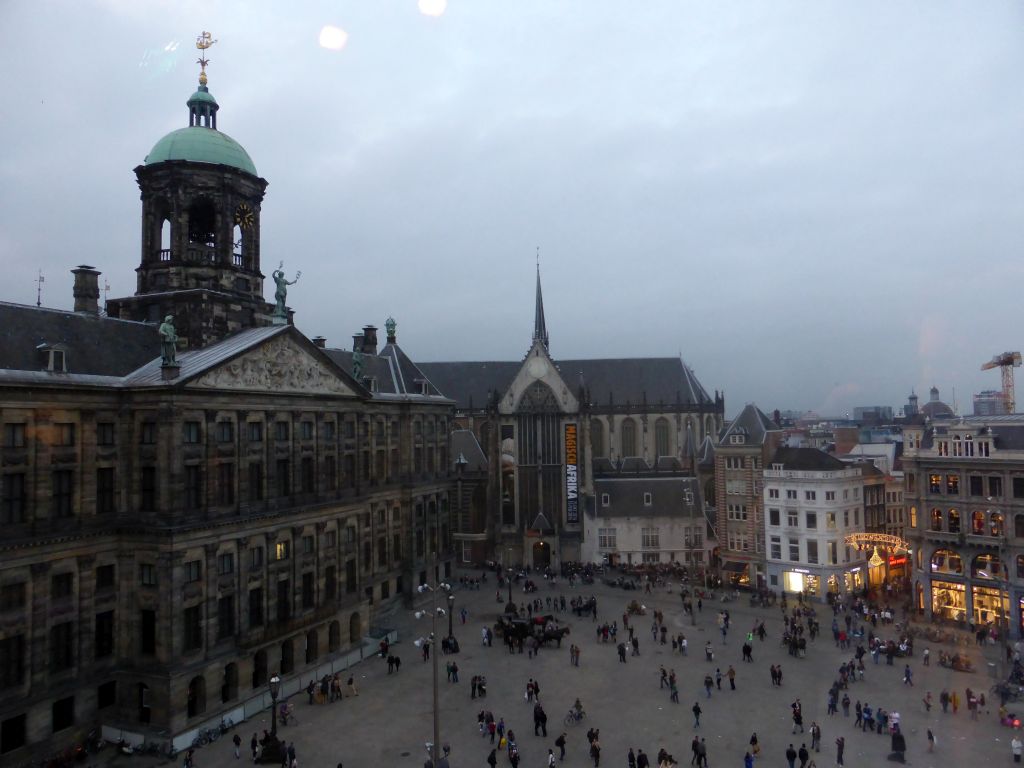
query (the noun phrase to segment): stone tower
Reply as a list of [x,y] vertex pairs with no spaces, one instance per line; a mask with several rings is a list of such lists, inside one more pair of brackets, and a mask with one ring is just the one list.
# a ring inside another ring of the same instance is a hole
[[157,322],[172,314],[183,345],[189,348],[204,346],[247,327],[270,325],[273,306],[264,300],[260,247],[260,214],[267,181],[260,177],[248,153],[238,142],[216,128],[219,105],[208,89],[204,63],[197,90],[188,100],[189,124],[160,138],[135,172],[142,199],[141,261],[137,271],[137,288],[135,296],[107,301],[108,315],[138,321]]

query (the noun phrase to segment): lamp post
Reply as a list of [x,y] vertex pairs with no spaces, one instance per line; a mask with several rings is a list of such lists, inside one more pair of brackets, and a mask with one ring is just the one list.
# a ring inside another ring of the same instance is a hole
[[453,618],[455,597],[453,594],[449,593],[447,597],[448,605],[448,635],[449,639],[453,639]]
[[281,744],[277,737],[277,702],[280,691],[281,679],[275,672],[269,679],[268,686],[272,701],[271,710],[271,731],[263,743],[263,747],[260,758],[260,762],[276,764],[280,764],[282,755]]
[[[432,662],[433,684],[432,688],[433,718],[433,741],[430,751],[431,765],[436,768],[439,762],[440,734],[438,688],[438,660],[436,644],[436,616],[445,614],[445,609],[437,606],[437,590],[443,590],[450,593],[451,587],[448,583],[439,582],[434,588],[425,583],[418,588],[419,593],[431,592],[432,596],[431,625],[431,631],[429,639],[421,639],[419,643],[428,642],[434,645]],[[425,611],[417,611],[415,615],[417,619],[424,618]],[[449,600],[454,601],[453,596],[449,595]]]
[[514,612],[512,589],[512,578],[514,569],[510,567],[508,570],[507,587],[508,585],[508,601],[506,607],[506,612]]

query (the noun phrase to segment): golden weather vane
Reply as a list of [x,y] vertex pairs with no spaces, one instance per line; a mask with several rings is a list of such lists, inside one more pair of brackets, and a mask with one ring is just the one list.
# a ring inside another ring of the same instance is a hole
[[211,33],[204,31],[196,38],[196,48],[202,52],[197,60],[201,67],[201,72],[199,78],[200,85],[207,85],[207,77],[205,72],[205,68],[210,62],[205,56],[205,51],[219,41],[212,39]]

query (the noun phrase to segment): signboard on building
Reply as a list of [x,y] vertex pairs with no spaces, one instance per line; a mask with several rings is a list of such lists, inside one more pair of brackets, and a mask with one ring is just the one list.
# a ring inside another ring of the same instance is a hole
[[564,428],[565,453],[566,493],[567,504],[566,513],[566,522],[571,524],[579,522],[578,464],[578,452],[577,425],[573,423],[567,423]]

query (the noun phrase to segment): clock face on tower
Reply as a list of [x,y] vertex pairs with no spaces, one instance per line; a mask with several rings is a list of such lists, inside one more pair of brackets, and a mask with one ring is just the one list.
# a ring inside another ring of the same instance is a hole
[[528,364],[528,371],[531,376],[537,379],[539,379],[545,376],[548,370],[547,362],[542,357],[533,357]]
[[248,229],[251,228],[254,222],[254,213],[251,207],[247,203],[242,203],[237,207],[235,214],[235,223],[244,229]]

